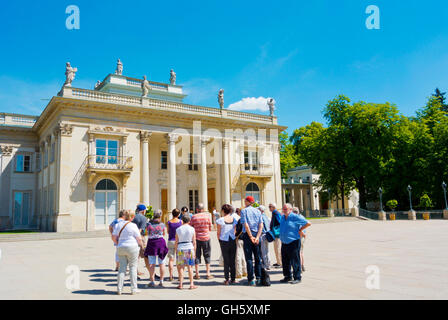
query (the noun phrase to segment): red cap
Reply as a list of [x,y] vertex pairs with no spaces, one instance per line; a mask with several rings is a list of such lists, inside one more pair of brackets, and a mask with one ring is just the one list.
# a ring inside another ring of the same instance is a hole
[[248,196],[244,199],[250,203],[254,203],[255,201],[255,200],[252,196]]

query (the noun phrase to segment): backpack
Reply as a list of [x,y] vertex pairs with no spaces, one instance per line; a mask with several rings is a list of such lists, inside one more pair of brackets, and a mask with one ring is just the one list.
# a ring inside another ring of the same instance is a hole
[[270,277],[266,269],[262,268],[261,271],[261,282],[262,286],[271,286]]

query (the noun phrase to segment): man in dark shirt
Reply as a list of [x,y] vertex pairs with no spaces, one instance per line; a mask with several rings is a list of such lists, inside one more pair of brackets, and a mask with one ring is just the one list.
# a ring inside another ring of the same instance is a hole
[[[145,215],[147,209],[145,205],[143,204],[138,204],[136,210],[137,212],[132,222],[136,224],[142,236],[142,240],[144,244],[146,244],[146,240],[144,236],[145,231],[146,227],[147,219]],[[141,276],[145,274],[142,272],[137,271],[137,276]],[[139,259],[140,261],[140,257],[139,255]]]
[[[275,227],[276,229],[280,227],[280,222],[281,214],[276,208],[276,204],[274,203],[270,203],[269,205],[269,209],[272,213],[271,221],[270,226],[270,230],[274,230]],[[272,266],[278,268],[282,267],[281,262],[281,242],[279,237],[276,237],[274,241],[274,250],[276,259],[276,263]]]

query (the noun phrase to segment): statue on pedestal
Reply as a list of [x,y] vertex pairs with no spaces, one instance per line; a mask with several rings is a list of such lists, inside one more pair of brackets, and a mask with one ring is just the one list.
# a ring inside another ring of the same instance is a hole
[[123,65],[121,61],[120,62],[120,58],[119,60],[118,58],[117,65],[116,69],[115,74],[120,75],[122,75],[123,69]]
[[72,82],[73,81],[75,77],[75,73],[78,71],[77,68],[75,68],[71,67],[70,63],[68,61],[66,64],[66,69],[65,74],[66,78],[65,82],[63,86],[66,86],[70,87]]
[[172,68],[170,71],[170,83],[171,85],[175,85],[176,83],[176,74],[173,70]]
[[224,90],[222,89],[220,89],[218,95],[218,101],[221,109],[223,109],[224,105]]
[[142,97],[146,97],[149,91],[150,87],[149,83],[145,74],[143,77],[142,85],[141,83],[142,91]]
[[270,112],[270,116],[273,117],[274,115],[275,105],[276,101],[272,98],[268,98],[267,101],[267,103],[269,107]]
[[101,85],[101,81],[99,79],[96,83],[94,88],[96,89]]

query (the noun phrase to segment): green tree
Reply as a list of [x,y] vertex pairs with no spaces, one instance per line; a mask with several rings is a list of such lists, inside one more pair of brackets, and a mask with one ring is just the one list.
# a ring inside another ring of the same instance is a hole
[[287,177],[287,171],[299,165],[299,158],[295,151],[294,146],[290,143],[288,135],[285,131],[279,134],[280,149],[280,153],[281,173],[282,177]]
[[441,92],[438,87],[437,89],[436,87],[434,95],[433,93],[432,96],[433,97],[435,97],[440,103],[440,109],[443,111],[448,112],[448,104],[446,104],[446,96],[445,98],[446,92]]

